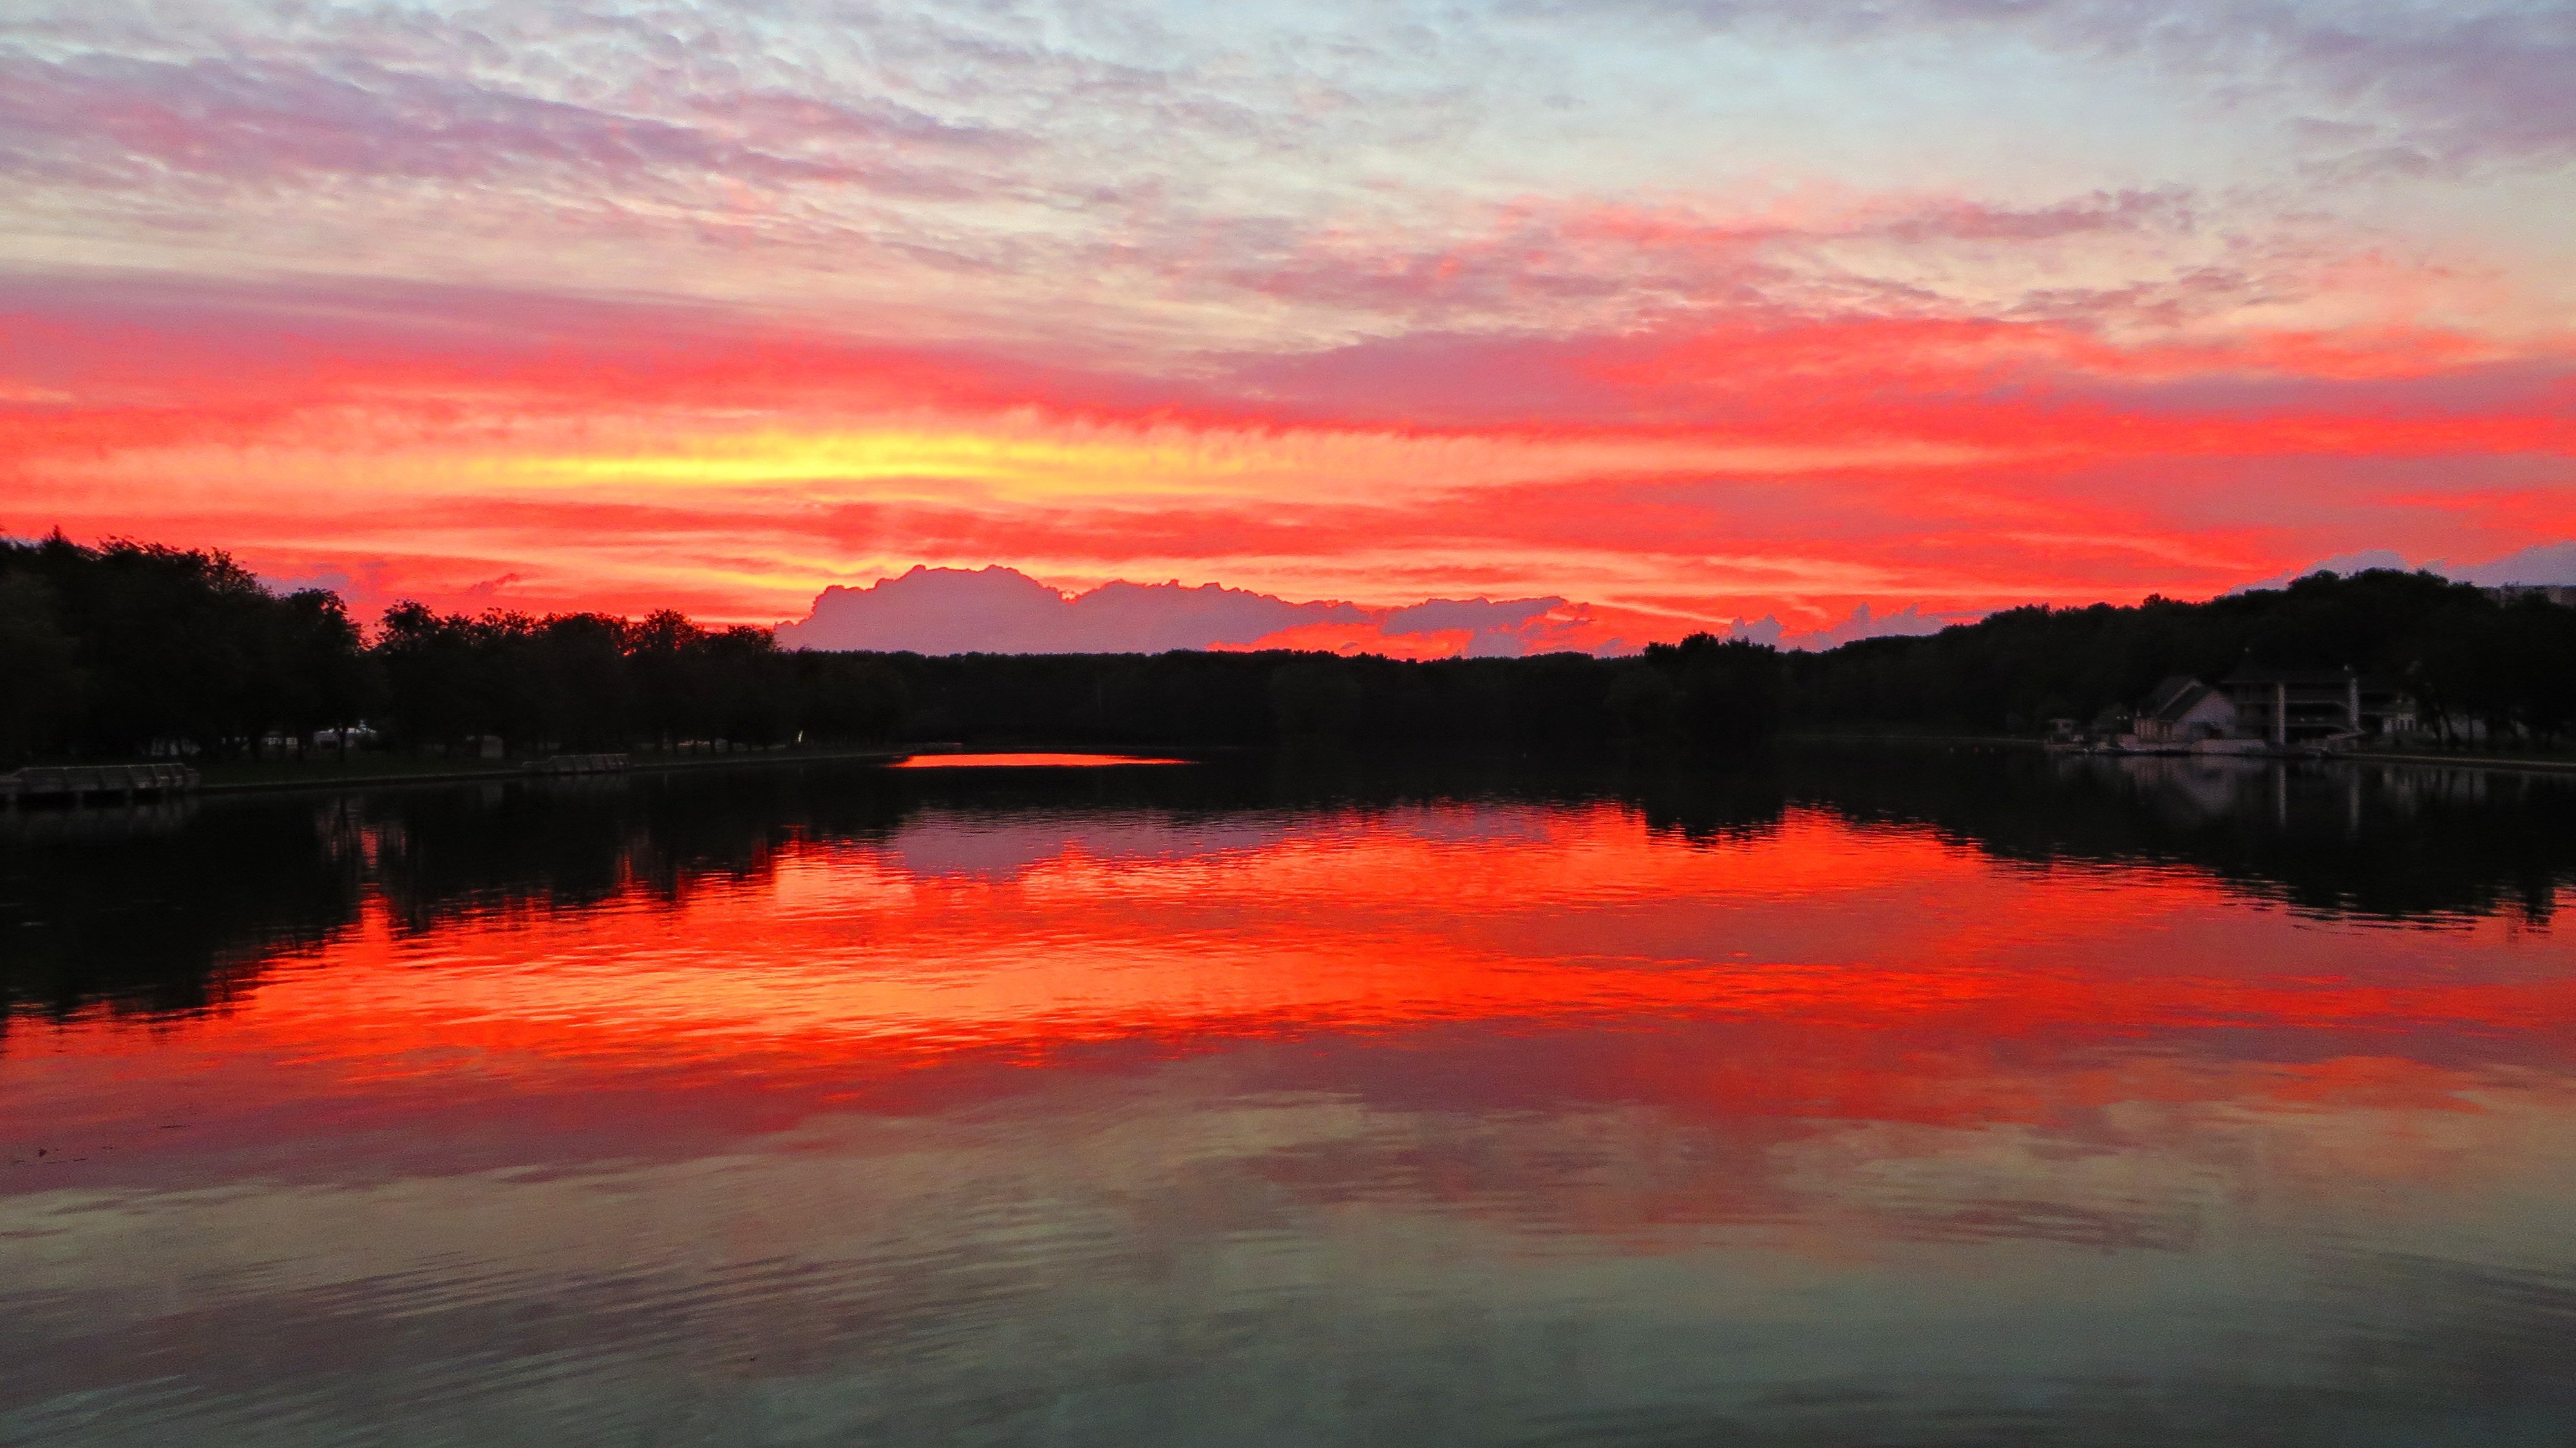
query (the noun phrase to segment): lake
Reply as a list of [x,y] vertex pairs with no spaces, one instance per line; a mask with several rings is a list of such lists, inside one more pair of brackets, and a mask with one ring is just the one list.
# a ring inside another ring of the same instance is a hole
[[2576,780],[2408,767],[2060,759],[2012,750],[1803,748],[1735,769],[1280,759],[1106,768],[787,766],[0,816],[0,1441],[35,1444],[2567,1444],[2576,1411],[2576,945],[2555,916],[2576,876]]

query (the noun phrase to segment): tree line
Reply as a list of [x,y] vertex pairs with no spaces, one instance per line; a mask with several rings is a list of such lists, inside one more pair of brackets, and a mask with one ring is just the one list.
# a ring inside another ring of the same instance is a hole
[[367,722],[379,747],[436,753],[498,735],[513,753],[656,748],[712,739],[753,746],[945,741],[1187,747],[1298,744],[1499,748],[1650,746],[1702,752],[1744,749],[1786,729],[1888,728],[2026,734],[2058,716],[2087,720],[2135,702],[2168,674],[2219,679],[2241,665],[2360,669],[2392,678],[2438,718],[2557,740],[2576,727],[2576,609],[2494,596],[2429,575],[2376,571],[2194,603],[2014,609],[1930,636],[1863,640],[1823,653],[1797,654],[1701,635],[1618,660],[1576,655],[1415,662],[1294,652],[940,656],[782,651],[765,628],[706,628],[678,614],[444,614],[414,602],[388,609],[369,638],[330,591],[274,592],[222,552],[115,541],[91,548],[57,536],[36,542],[0,541],[0,767],[33,759],[111,759],[177,749],[207,759],[258,753],[264,742]]
[[1787,709],[1791,720],[1808,727],[1875,725],[1992,734],[2034,733],[2053,717],[2088,722],[2138,703],[2164,677],[2192,674],[2214,684],[2238,668],[2353,669],[2385,678],[2418,701],[2419,715],[2445,731],[2476,724],[2490,735],[2562,740],[2576,727],[2576,610],[2530,595],[2503,597],[2425,572],[2374,570],[2343,576],[2315,573],[2279,589],[2252,591],[2194,604],[2153,597],[2136,606],[2024,607],[1928,636],[1866,639],[1823,653],[1790,656]]
[[336,595],[320,589],[275,593],[222,552],[118,541],[86,547],[60,537],[0,543],[0,761],[128,757],[173,750],[216,760],[364,722],[377,748],[443,753],[497,735],[512,753],[655,748],[712,740],[754,746],[946,741],[1260,747],[1280,743],[1529,747],[1649,740],[1712,748],[1757,743],[1778,728],[1784,673],[1774,650],[1701,637],[1617,661],[1579,655],[1414,662],[1287,652],[944,657],[781,650],[765,628],[705,628],[670,610],[632,619],[596,613],[448,615],[409,601],[386,611],[369,640]]

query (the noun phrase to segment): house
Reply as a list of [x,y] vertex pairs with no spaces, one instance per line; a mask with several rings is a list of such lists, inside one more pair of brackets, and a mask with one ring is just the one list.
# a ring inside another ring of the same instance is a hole
[[2232,705],[2236,718],[2233,736],[2265,741],[2277,747],[2409,732],[2416,728],[2416,703],[2390,681],[2351,670],[2303,670],[2245,667],[2233,672],[2216,686]]
[[2203,740],[2230,737],[2236,730],[2239,714],[2230,696],[2191,676],[2172,676],[2161,682],[2150,695],[2134,721],[2134,736],[2141,747],[2187,747]]
[[2288,670],[2250,667],[2237,669],[2214,686],[2191,676],[2169,676],[2148,695],[2123,743],[2151,751],[2242,752],[2412,732],[2417,726],[2415,702],[2390,681],[2351,670]]

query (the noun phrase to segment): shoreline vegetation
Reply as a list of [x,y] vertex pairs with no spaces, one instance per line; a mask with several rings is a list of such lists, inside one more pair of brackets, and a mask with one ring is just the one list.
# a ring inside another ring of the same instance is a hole
[[[2344,762],[2378,764],[2415,764],[2507,770],[2576,771],[2576,748],[2546,747],[2520,751],[2501,741],[2461,741],[2446,747],[2429,739],[2394,745],[2375,743],[2329,754],[2219,754],[2190,756],[2204,761],[2249,760],[2256,763],[2299,762]],[[2051,741],[2037,735],[1983,735],[1897,730],[1855,732],[1826,730],[1783,733],[1782,744],[1877,744],[1882,745],[1998,748],[2043,750]],[[2130,758],[2150,758],[2155,756],[2132,754]]]
[[[326,755],[289,759],[219,761],[205,767],[193,791],[202,794],[283,793],[469,784],[546,783],[554,777],[515,760],[475,761],[394,754],[361,754],[346,758]],[[870,748],[777,746],[720,754],[626,756],[614,774],[665,774],[753,770],[790,766],[869,764],[893,765],[905,760],[960,750],[954,743]],[[2329,762],[2303,757],[2291,762],[2426,766],[2487,772],[2553,774],[2576,773],[2576,752],[2482,755],[2473,746],[2451,751],[2362,750],[2336,755]],[[1824,745],[2023,751],[2040,751],[2047,741],[2033,737],[1880,731],[1867,733],[1789,732],[1775,739],[1778,748]],[[978,744],[975,753],[1100,752],[1098,746],[1066,746],[1057,741],[1000,741]],[[1267,752],[1230,746],[1171,748],[1123,745],[1116,753],[1186,754],[1202,759]],[[2211,755],[2208,760],[2224,768],[2244,757]],[[2250,764],[2280,763],[2281,759],[2254,757]]]
[[2048,720],[2110,718],[2168,675],[2218,677],[2243,665],[2364,670],[2406,691],[2431,727],[2364,756],[2551,766],[2576,759],[2576,608],[2397,571],[2313,575],[2285,587],[2192,603],[2017,608],[1931,635],[1871,638],[1812,655],[1701,635],[1616,659],[1574,654],[1413,662],[1290,651],[937,656],[780,650],[768,629],[702,626],[671,610],[633,620],[594,613],[446,615],[404,602],[365,630],[327,590],[275,593],[222,552],[119,541],[86,547],[57,536],[35,542],[0,540],[0,766],[183,759],[205,772],[207,788],[291,787],[308,782],[517,777],[525,760],[566,753],[624,752],[642,769],[907,752],[934,741],[978,749],[1039,741],[1054,749],[1200,751],[1314,745],[1392,750],[1522,751],[1618,748],[1687,757],[1738,754],[1787,736],[2036,740]]
[[[359,755],[345,762],[330,758],[219,763],[204,771],[198,793],[253,793],[478,783],[541,782],[546,778],[513,761],[468,762],[395,755]],[[786,746],[724,755],[636,756],[618,772],[628,774],[697,772],[801,765],[892,764],[933,752],[922,748],[804,748]],[[2576,773],[2576,753],[2485,754],[2468,747],[2458,751],[2428,752],[2370,749],[2335,755],[2331,760],[2299,759],[2290,762],[2429,766],[2497,772]],[[2026,750],[2042,750],[2046,741],[2035,737],[1896,733],[1819,733],[1783,733],[1777,745],[1867,745]],[[1074,747],[1041,741],[994,741],[975,752],[1096,752],[1096,746]],[[1237,748],[1192,746],[1186,752],[1196,755],[1222,755],[1243,752]],[[1137,744],[1116,752],[1173,753]],[[2253,757],[2255,764],[2283,763],[2279,758]]]
[[[448,759],[410,755],[361,753],[343,759],[324,754],[295,760],[245,760],[214,763],[201,769],[200,792],[213,793],[444,783],[538,781],[554,777],[530,770],[525,761],[504,759],[492,761]],[[767,749],[715,754],[627,756],[618,773],[651,773],[726,769],[793,763],[891,762],[907,757],[910,751],[882,748]]]

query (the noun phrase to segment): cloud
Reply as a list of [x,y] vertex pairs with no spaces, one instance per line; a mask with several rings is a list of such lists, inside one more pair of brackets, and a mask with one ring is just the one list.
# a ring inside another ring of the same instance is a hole
[[[789,648],[927,653],[1152,653],[1173,650],[1300,650],[1410,658],[1521,657],[1550,652],[1580,652],[1606,656],[1635,653],[1642,643],[1619,637],[1594,609],[1562,599],[1435,599],[1394,609],[1331,601],[1300,603],[1217,585],[1111,583],[1069,595],[1009,568],[966,570],[920,566],[862,589],[832,587],[817,598],[807,619],[781,626],[777,638]],[[1863,602],[1836,624],[1792,633],[1775,617],[1718,626],[1710,632],[1773,646],[1821,650],[1866,637],[1930,633],[1978,614],[1933,615],[1915,606],[1879,613]]]
[[2230,594],[2279,589],[2300,578],[2324,571],[2344,575],[2373,570],[2406,570],[2412,568],[2403,554],[2387,549],[2374,549],[2332,556],[2305,567],[2263,579],[2229,590]]
[[1973,622],[1978,615],[1974,613],[1954,616],[1927,615],[1915,604],[1890,613],[1874,613],[1869,603],[1856,604],[1851,614],[1839,622],[1822,629],[1776,636],[1778,647],[1822,652],[1861,639],[1890,636],[1915,636],[1932,634],[1955,624]]
[[1725,638],[1772,647],[1781,647],[1785,634],[1785,627],[1774,614],[1758,620],[1748,621],[1739,617],[1720,632]]
[[1634,651],[1635,646],[1612,631],[1616,626],[1589,606],[1554,597],[1498,600],[1479,597],[1471,599],[1435,599],[1386,613],[1376,621],[1380,632],[1387,637],[1430,636],[1457,640],[1456,652],[1468,657],[1520,657],[1553,652],[1580,652],[1607,655]]
[[[2025,284],[2040,265],[2056,273],[2084,248],[2152,247],[2163,285],[2148,284],[2157,305],[2174,310],[2187,295],[2205,310],[2233,300],[2210,289],[2226,244],[2195,238],[2200,213],[2188,187],[2093,191],[2042,205],[2006,205],[1939,193],[1822,194],[1750,209],[1687,199],[1522,201],[1453,215],[1442,230],[1425,238],[1416,222],[1289,232],[1272,223],[1221,228],[1176,273],[1296,304],[1362,314],[1380,328],[1397,319],[1414,331],[1603,331],[1672,324],[1683,315],[1849,311],[1920,314],[1948,306],[1996,309],[2036,304],[2055,294]],[[1997,288],[1992,260],[2009,254],[2025,258],[2018,280]]]
[[[2545,177],[2494,181],[2444,136],[2485,75],[2543,132],[2562,101],[2528,95],[2565,6],[2035,0],[1665,6],[1687,32],[1625,12],[1314,4],[1296,8],[1030,3],[356,7],[26,0],[0,28],[0,222],[0,527],[225,543],[276,577],[345,577],[354,598],[464,599],[499,577],[522,607],[686,607],[724,620],[768,620],[919,562],[1059,581],[1221,579],[1253,599],[1432,600],[1402,620],[1174,606],[1151,588],[1113,628],[1119,595],[989,604],[1038,640],[1064,615],[1121,638],[1471,652],[1618,647],[1736,624],[1790,642],[2028,603],[2206,594],[2365,539],[2478,558],[2570,535],[2576,357]],[[2380,151],[2425,157],[2424,180],[2346,196],[2297,167]]]
[[1589,613],[1558,599],[1438,599],[1404,608],[1369,608],[1345,602],[1298,602],[1218,585],[1110,583],[1069,595],[1014,570],[997,566],[976,570],[918,567],[863,588],[830,587],[817,597],[807,618],[778,628],[779,643],[790,648],[928,653],[1155,653],[1178,650],[1285,648],[1412,657],[1517,656],[1562,648],[1616,652],[1620,641],[1600,638]]
[[[2458,564],[2437,558],[2419,565],[2421,569],[2460,582],[2489,587],[2516,585],[2576,585],[2576,540],[2533,545],[2479,564]],[[2419,566],[2394,549],[2372,549],[2341,554],[2231,590],[2235,593],[2281,588],[2301,578],[2324,572],[2346,575],[2380,569],[2410,571]]]
[[[1630,0],[1629,8],[1728,33],[1783,35],[1848,46],[1905,44],[1932,35],[1967,40],[2003,32],[2075,58],[2142,64],[2198,81],[2215,102],[2240,104],[2250,92],[2273,91],[2288,105],[2309,107],[2309,130],[2340,140],[2387,136],[2377,151],[2411,153],[2427,166],[2455,166],[2483,160],[2558,161],[2576,152],[2576,91],[2565,78],[2576,71],[2576,11],[2563,4],[2482,0],[2428,6],[2396,0],[1832,0]],[[1522,8],[1596,24],[1600,6],[1543,3]]]
[[1470,600],[1438,599],[1396,610],[1386,616],[1381,625],[1387,633],[1413,633],[1463,629],[1473,632],[1517,630],[1565,605],[1563,598],[1511,600],[1498,603],[1481,597]]
[[2457,580],[2489,587],[2511,585],[2576,585],[2576,540],[2531,546],[2480,565],[2453,565],[2437,562],[2429,566]]
[[438,75],[347,62],[331,70],[210,58],[177,63],[98,54],[51,62],[0,52],[0,166],[15,174],[139,183],[174,174],[267,185],[299,177],[389,177],[483,183],[520,171],[559,170],[597,187],[683,174],[752,183],[856,185],[911,194],[966,195],[960,183],[905,159],[926,150],[970,153],[988,161],[1018,144],[997,133],[949,125],[890,104],[861,107],[777,96],[695,97],[688,122],[594,107]]
[[1364,615],[1350,604],[1296,603],[1212,584],[1190,589],[1175,582],[1151,585],[1118,582],[1070,596],[1014,570],[997,566],[976,570],[918,567],[861,589],[831,586],[815,599],[809,617],[778,629],[781,645],[798,648],[954,654],[959,653],[1152,652],[1245,644],[1301,624],[1358,622]]
[[[2540,351],[2501,361],[2459,336],[2338,334],[2122,344],[2069,322],[1737,313],[1614,335],[1403,335],[1293,359],[1230,354],[1164,375],[1036,349],[917,344],[788,323],[755,310],[385,282],[230,284],[74,276],[0,281],[0,528],[224,544],[275,577],[393,565],[361,598],[396,588],[435,603],[506,573],[522,606],[633,611],[671,604],[727,621],[778,619],[832,580],[863,581],[924,561],[1058,578],[1214,578],[1275,598],[1585,600],[1511,619],[1463,619],[1452,651],[1627,647],[1772,614],[1787,639],[1916,608],[1937,619],[2022,603],[2208,595],[2363,537],[2403,538],[2414,556],[2486,557],[2570,534],[2571,363]],[[1391,649],[1403,637],[1369,625],[1329,645]],[[1315,621],[1248,620],[1246,642]]]

